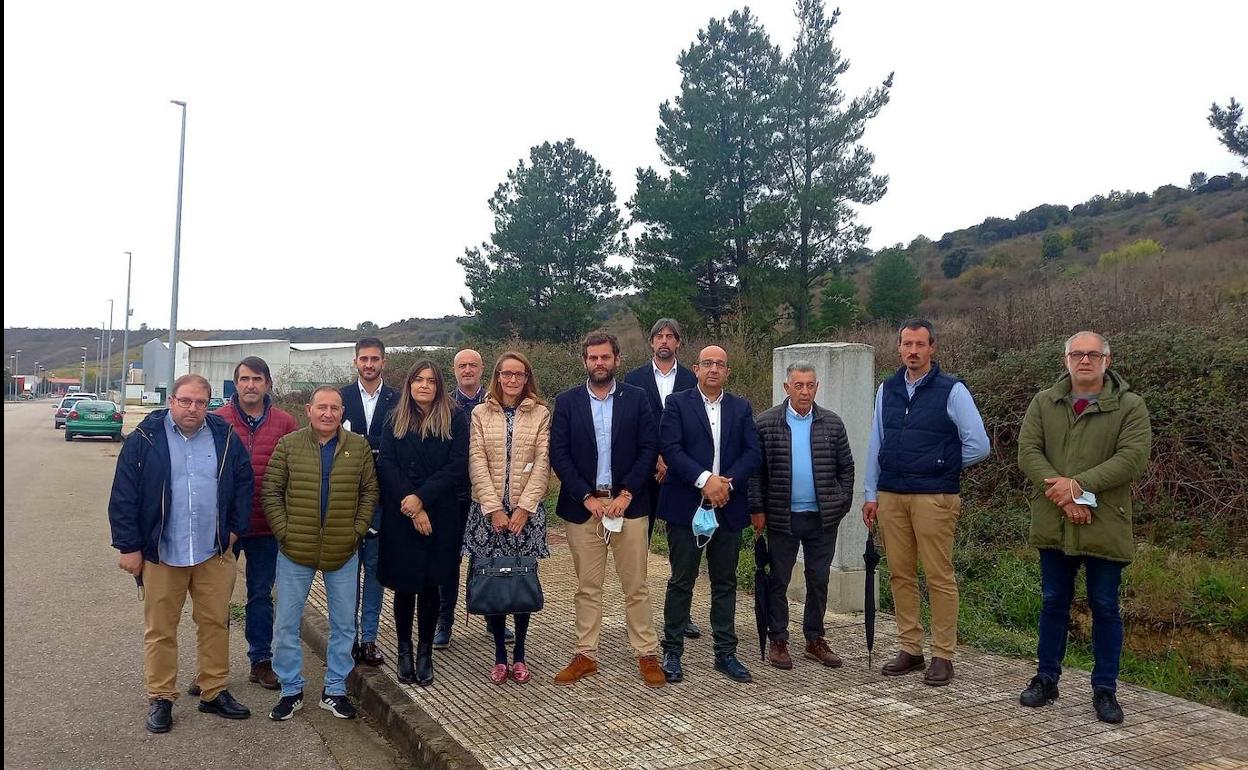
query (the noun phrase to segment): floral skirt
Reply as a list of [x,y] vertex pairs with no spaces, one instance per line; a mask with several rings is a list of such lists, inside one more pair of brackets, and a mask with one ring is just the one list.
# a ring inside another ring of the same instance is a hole
[[530,516],[518,536],[508,531],[496,532],[489,519],[485,516],[479,503],[474,501],[471,506],[465,531],[463,553],[473,557],[522,556],[545,558],[550,555],[547,540],[545,507],[543,502]]

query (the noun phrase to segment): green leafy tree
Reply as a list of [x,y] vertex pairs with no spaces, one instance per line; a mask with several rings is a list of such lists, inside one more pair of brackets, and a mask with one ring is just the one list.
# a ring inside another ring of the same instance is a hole
[[828,277],[822,286],[818,320],[820,329],[825,333],[834,330],[849,327],[856,321],[859,315],[856,286],[850,281],[838,276]]
[[1095,237],[1095,230],[1090,226],[1083,226],[1074,229],[1071,235],[1070,244],[1079,251],[1085,253],[1089,251]]
[[1226,109],[1219,106],[1216,102],[1211,105],[1208,123],[1219,133],[1219,140],[1231,152],[1240,158],[1243,165],[1248,166],[1248,126],[1240,126],[1243,114],[1243,105],[1239,103],[1232,96]]
[[1059,259],[1064,253],[1066,246],[1066,241],[1060,232],[1050,231],[1043,236],[1041,247],[1041,255],[1044,260],[1049,261]]
[[877,256],[870,286],[869,311],[874,318],[896,323],[914,315],[922,296],[920,277],[913,263],[900,249],[887,249]]
[[847,101],[838,81],[851,65],[834,43],[832,31],[840,16],[839,8],[827,15],[823,0],[798,0],[795,13],[800,24],[791,54],[784,60],[777,110],[778,187],[785,194],[786,238],[788,248],[776,249],[787,275],[794,326],[799,334],[807,333],[811,324],[810,300],[813,288],[837,264],[864,245],[870,229],[856,222],[855,206],[877,202],[886,192],[888,177],[871,173],[875,156],[860,144],[868,122],[888,103],[892,74],[880,86]]
[[373,334],[375,333],[380,329],[376,323],[369,321],[363,321],[357,325],[356,330],[359,332],[366,334]]
[[950,251],[942,258],[941,263],[942,272],[945,277],[951,279],[957,278],[967,266],[967,262],[970,255],[970,249],[961,247]]
[[647,295],[658,291],[663,269],[676,269],[696,278],[696,286],[684,298],[700,310],[711,332],[720,333],[727,317],[752,299],[751,282],[761,271],[752,269],[772,260],[779,220],[773,189],[774,99],[778,89],[781,55],[750,10],[732,12],[728,19],[712,19],[690,47],[677,58],[682,77],[680,95],[661,105],[657,141],[664,164],[673,169],[665,179],[651,169],[638,170],[638,191],[630,206],[634,221],[645,228],[635,255],[634,283]]
[[465,310],[476,317],[466,325],[470,331],[492,339],[515,335],[528,339],[564,342],[576,339],[594,325],[594,305],[598,299],[621,285],[621,271],[606,264],[607,258],[619,254],[624,246],[623,227],[610,174],[569,139],[552,144],[548,142],[531,149],[527,164],[523,158],[488,202],[494,217],[494,232],[489,242],[467,250],[457,261],[463,266],[471,299],[461,298]]
[[1201,171],[1193,172],[1189,179],[1189,189],[1194,192],[1204,185],[1208,178],[1206,173]]

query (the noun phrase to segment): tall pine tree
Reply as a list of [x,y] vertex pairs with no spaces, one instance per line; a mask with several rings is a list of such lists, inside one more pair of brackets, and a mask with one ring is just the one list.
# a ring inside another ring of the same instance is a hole
[[464,268],[471,298],[460,299],[466,311],[474,316],[467,330],[493,339],[515,334],[526,339],[564,342],[576,339],[593,326],[595,302],[619,286],[622,271],[606,264],[607,257],[619,254],[623,245],[623,226],[609,172],[601,168],[595,159],[569,140],[532,147],[527,165],[523,158],[488,202],[496,224],[489,242],[468,250],[457,260]]
[[823,0],[798,0],[796,14],[800,25],[793,50],[784,63],[782,86],[777,104],[779,139],[777,143],[778,183],[786,198],[791,247],[786,253],[787,282],[795,329],[803,337],[811,328],[811,291],[837,263],[864,247],[870,228],[857,223],[853,204],[866,205],[881,199],[887,188],[888,177],[871,173],[875,156],[860,144],[867,124],[888,102],[893,75],[889,74],[882,85],[848,101],[837,82],[851,64],[833,43],[833,29],[839,18],[839,8],[826,15]]

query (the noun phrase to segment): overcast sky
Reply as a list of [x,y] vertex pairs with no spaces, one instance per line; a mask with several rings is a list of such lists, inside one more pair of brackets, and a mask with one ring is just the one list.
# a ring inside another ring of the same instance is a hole
[[[462,313],[463,274],[454,259],[492,231],[486,200],[532,144],[572,137],[612,172],[622,206],[633,192],[635,168],[660,163],[654,141],[658,105],[678,92],[677,56],[712,16],[725,16],[742,4],[721,0],[630,0],[622,2],[325,3],[25,2],[4,3],[4,326],[91,326],[107,319],[109,297],[116,299],[115,326],[120,329],[125,298],[125,249],[134,251],[133,322],[164,328],[169,321],[180,111],[169,99],[188,101],[179,327],[214,328],[343,325]],[[869,128],[864,142],[877,154],[877,171],[892,176],[888,195],[862,213],[876,247],[971,225],[990,215],[1010,216],[1041,203],[1077,203],[1096,193],[1185,182],[1192,171],[1223,172],[1240,168],[1204,122],[1211,101],[1248,100],[1248,62],[1242,45],[1248,2],[909,3],[845,0],[836,42],[853,63],[844,83],[856,94],[896,70],[892,102]],[[765,0],[751,4],[775,42],[788,52],[796,28],[790,0]],[[98,268],[89,282],[72,278],[87,265]]]

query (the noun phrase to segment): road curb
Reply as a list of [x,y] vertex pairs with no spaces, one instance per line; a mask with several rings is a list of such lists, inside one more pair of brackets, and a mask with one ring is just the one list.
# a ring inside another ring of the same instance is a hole
[[[357,697],[360,705],[375,722],[378,729],[402,755],[419,767],[431,770],[484,770],[484,766],[464,747],[452,738],[436,720],[417,704],[381,669],[356,667],[348,677],[348,690]],[[326,656],[329,633],[328,620],[313,608],[305,605],[302,621],[302,638],[323,660]]]

